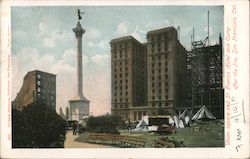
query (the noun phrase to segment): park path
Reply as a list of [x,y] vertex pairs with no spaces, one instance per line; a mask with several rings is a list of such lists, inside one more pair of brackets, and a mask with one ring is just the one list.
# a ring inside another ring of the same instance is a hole
[[93,144],[87,143],[77,142],[73,140],[79,136],[77,135],[73,135],[72,131],[67,131],[66,135],[66,139],[64,143],[64,147],[67,148],[112,148],[112,146],[97,144]]

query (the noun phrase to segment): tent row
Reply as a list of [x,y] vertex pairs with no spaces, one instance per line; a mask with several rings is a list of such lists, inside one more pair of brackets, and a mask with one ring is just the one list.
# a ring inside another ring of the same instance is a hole
[[211,119],[216,119],[213,115],[207,108],[206,105],[199,109],[199,110],[196,114],[192,116],[192,113],[186,109],[178,116],[174,115],[173,117],[168,115],[164,116],[143,116],[141,120],[137,125],[135,129],[131,130],[134,131],[157,131],[158,127],[161,125],[171,125],[176,127],[177,128],[183,128],[188,125],[189,125],[190,119],[192,120]]

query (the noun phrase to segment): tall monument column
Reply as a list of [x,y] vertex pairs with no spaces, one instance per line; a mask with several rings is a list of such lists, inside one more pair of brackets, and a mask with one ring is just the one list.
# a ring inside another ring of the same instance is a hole
[[82,73],[82,36],[85,32],[85,31],[81,26],[80,20],[82,19],[80,15],[81,14],[82,14],[78,8],[78,22],[75,28],[73,28],[73,33],[74,31],[77,42],[77,82],[76,80],[77,91],[76,96],[69,100],[70,108],[69,119],[71,120],[75,120],[79,121],[85,117],[85,116],[89,116],[89,103],[90,101],[86,99],[83,95]]
[[73,31],[75,34],[75,36],[77,40],[77,91],[79,96],[83,96],[82,89],[82,36],[85,32],[85,31],[81,26],[80,22],[78,21],[76,28],[73,29]]

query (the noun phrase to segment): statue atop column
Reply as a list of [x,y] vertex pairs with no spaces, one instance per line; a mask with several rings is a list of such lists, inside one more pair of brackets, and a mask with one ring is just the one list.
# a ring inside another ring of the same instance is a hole
[[82,19],[81,13],[82,14],[86,13],[85,12],[81,12],[80,9],[77,9],[78,19],[78,21]]

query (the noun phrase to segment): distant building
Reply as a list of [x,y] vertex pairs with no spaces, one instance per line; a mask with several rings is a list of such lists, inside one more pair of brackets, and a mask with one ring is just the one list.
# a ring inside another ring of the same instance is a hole
[[112,80],[111,78],[112,100],[112,109],[111,107],[112,114],[119,115],[126,119],[134,119],[134,116],[137,116],[137,112],[140,111],[142,115],[147,115],[147,109],[146,105],[147,97],[146,99],[147,83],[146,77],[147,75],[147,66],[146,68],[147,58],[146,45],[142,44],[131,36],[130,36],[120,38],[111,40],[111,55],[112,53],[111,62],[111,72]]
[[56,75],[36,70],[34,71],[28,72],[24,78],[22,87],[14,101],[12,103],[12,107],[16,109],[21,110],[27,105],[39,100],[43,102],[49,106],[52,110],[56,110]]
[[120,115],[124,117],[124,119],[136,120],[140,120],[143,115],[174,114],[177,109],[184,107],[186,94],[186,89],[187,85],[185,81],[186,75],[187,74],[186,59],[187,52],[177,38],[177,30],[171,27],[161,29],[148,32],[147,37],[147,43],[142,44],[131,36],[111,40],[111,70],[112,104],[111,113],[115,115]]

